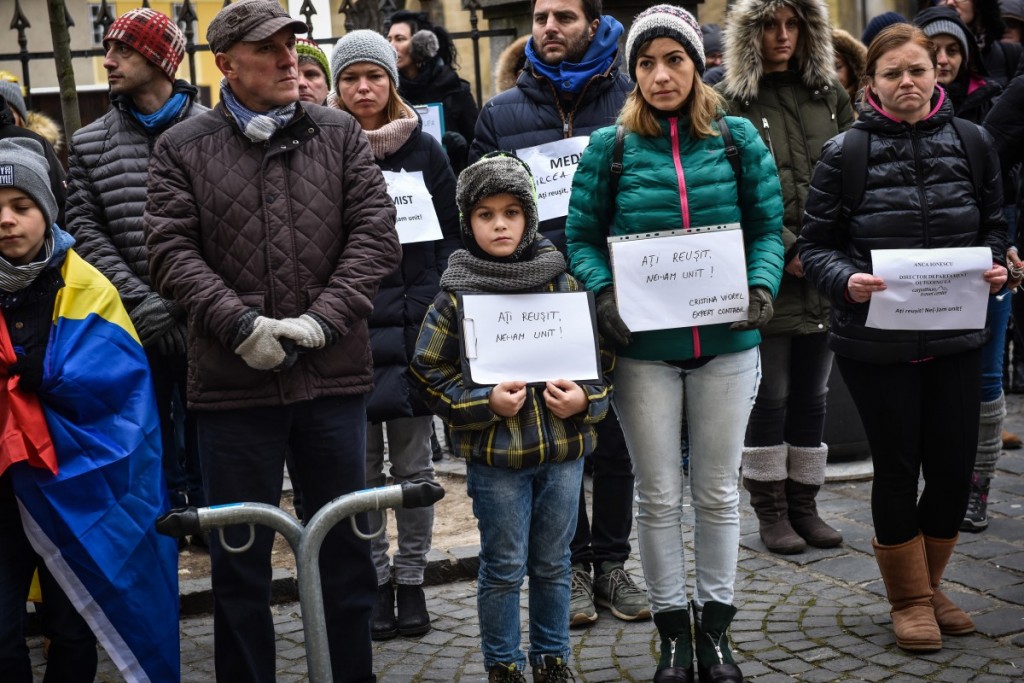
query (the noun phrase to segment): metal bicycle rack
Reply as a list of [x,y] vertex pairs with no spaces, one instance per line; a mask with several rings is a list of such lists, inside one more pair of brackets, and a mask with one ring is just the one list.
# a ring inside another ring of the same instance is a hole
[[[319,552],[326,534],[343,519],[350,518],[353,531],[361,539],[371,539],[385,532],[384,522],[374,533],[366,534],[357,528],[355,514],[399,507],[410,508],[431,506],[445,495],[444,489],[435,481],[421,480],[390,486],[358,491],[341,496],[323,506],[305,526],[276,506],[260,503],[239,503],[200,508],[191,507],[172,510],[156,521],[157,532],[174,537],[201,534],[217,529],[223,547],[229,552],[240,553],[249,549],[254,541],[256,524],[264,525],[279,533],[287,540],[295,555],[302,620],[307,652],[307,665],[310,683],[330,683],[333,679],[327,637],[319,564]],[[247,524],[250,528],[249,540],[241,546],[231,546],[225,542],[223,527]]]

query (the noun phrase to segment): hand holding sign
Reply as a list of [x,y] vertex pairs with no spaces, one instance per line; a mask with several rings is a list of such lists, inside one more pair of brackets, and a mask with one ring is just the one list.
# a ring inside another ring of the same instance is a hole
[[548,381],[543,395],[547,408],[559,419],[565,420],[584,411],[589,401],[583,389],[573,381],[561,379],[553,381]]
[[856,273],[850,276],[847,286],[847,291],[851,299],[857,303],[863,303],[868,301],[873,293],[877,291],[883,291],[887,288],[884,280],[869,273]]
[[502,417],[509,418],[515,416],[524,405],[526,396],[526,383],[521,381],[506,381],[496,384],[489,395],[488,403],[491,411]]

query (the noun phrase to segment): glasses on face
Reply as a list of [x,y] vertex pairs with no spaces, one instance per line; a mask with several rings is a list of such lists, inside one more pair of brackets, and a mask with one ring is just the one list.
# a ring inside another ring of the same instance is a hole
[[888,70],[875,74],[880,78],[886,81],[894,83],[902,80],[904,74],[909,74],[913,80],[918,80],[924,77],[930,72],[934,70],[934,67],[924,67],[917,66],[902,70]]

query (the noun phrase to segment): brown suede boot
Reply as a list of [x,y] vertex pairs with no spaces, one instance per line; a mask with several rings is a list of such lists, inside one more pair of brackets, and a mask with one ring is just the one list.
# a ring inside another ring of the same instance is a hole
[[789,520],[786,496],[786,476],[787,445],[781,444],[773,446],[745,447],[742,454],[743,486],[750,494],[750,502],[759,521],[759,535],[769,551],[778,554],[797,554],[806,550],[806,543],[794,530]]
[[940,631],[931,602],[933,595],[924,545],[923,535],[919,534],[911,540],[901,544],[888,546],[879,544],[872,538],[875,555],[891,606],[891,613],[897,646],[911,652],[929,652],[941,649],[942,643]]
[[788,516],[793,529],[808,545],[819,548],[830,548],[840,545],[843,539],[841,533],[829,525],[820,517],[816,505],[816,496],[824,483],[828,449],[827,445],[823,443],[815,447],[801,447],[788,445],[788,478],[786,482],[786,496],[788,507]]
[[942,633],[949,635],[965,635],[975,632],[974,623],[968,614],[958,607],[938,588],[946,566],[958,539],[958,535],[951,539],[940,539],[923,535],[924,543],[933,595],[931,602],[934,610],[936,620]]

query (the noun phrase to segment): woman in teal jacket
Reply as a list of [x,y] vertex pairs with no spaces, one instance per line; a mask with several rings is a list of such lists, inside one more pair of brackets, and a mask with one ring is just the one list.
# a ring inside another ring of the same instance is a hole
[[[693,601],[696,657],[702,681],[741,681],[741,673],[732,658],[725,632],[736,611],[733,602],[739,535],[739,471],[744,433],[760,380],[759,328],[769,319],[783,269],[781,189],[773,159],[750,122],[728,116],[726,123],[739,153],[739,169],[733,171],[716,120],[723,108],[718,95],[700,80],[706,66],[698,26],[691,14],[677,7],[660,4],[637,15],[626,42],[627,66],[636,84],[619,117],[625,132],[618,192],[609,193],[616,127],[595,131],[575,173],[566,230],[571,273],[597,294],[598,322],[603,333],[619,347],[614,406],[623,428],[636,476],[638,542],[652,610],[663,644],[655,682],[692,681],[693,653],[687,599],[682,524],[683,483],[680,442],[684,402],[688,418],[691,490],[695,515],[695,589]],[[607,237],[739,222],[742,230],[749,297],[748,318],[739,322],[631,333],[617,312],[631,303],[616,301]]]

